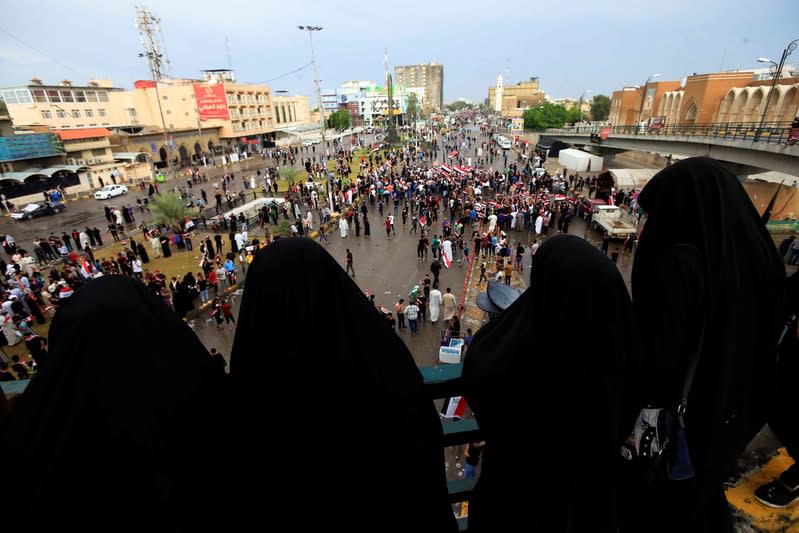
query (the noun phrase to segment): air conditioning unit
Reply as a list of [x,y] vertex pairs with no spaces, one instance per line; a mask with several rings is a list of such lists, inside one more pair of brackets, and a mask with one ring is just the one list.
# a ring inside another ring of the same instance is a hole
[[85,160],[84,160],[80,159],[82,160],[77,160],[77,164],[80,165],[84,165],[86,164]]
[[89,165],[95,164],[95,160],[91,159],[90,159],[85,162]]
[[75,158],[68,158],[67,161],[69,165],[75,165],[77,164]]

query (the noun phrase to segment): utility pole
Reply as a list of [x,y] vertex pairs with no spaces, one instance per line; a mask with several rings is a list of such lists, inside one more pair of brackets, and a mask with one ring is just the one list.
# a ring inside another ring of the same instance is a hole
[[167,152],[167,173],[174,177],[172,166],[173,148],[164,117],[158,86],[159,82],[165,78],[164,71],[169,62],[165,55],[160,51],[163,47],[160,36],[160,19],[148,11],[145,6],[139,4],[136,8],[137,13],[136,26],[139,31],[143,51],[137,55],[147,59],[151,77],[153,81]]
[[328,176],[327,159],[327,149],[325,135],[325,119],[321,93],[320,82],[317,65],[315,57],[315,53],[312,36],[314,31],[320,31],[324,28],[320,26],[300,25],[297,28],[303,31],[308,31],[311,49],[313,70],[314,70],[314,78],[318,102],[318,109],[320,116],[321,139],[323,164],[327,186],[328,195],[331,208],[333,204],[332,199],[332,183]]

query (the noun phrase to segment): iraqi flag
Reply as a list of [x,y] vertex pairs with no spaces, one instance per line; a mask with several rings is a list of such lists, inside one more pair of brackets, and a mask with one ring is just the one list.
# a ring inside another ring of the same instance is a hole
[[452,245],[451,241],[446,240],[441,243],[441,257],[444,265],[448,270],[451,266],[453,258]]
[[441,410],[441,417],[449,419],[461,419],[465,410],[466,402],[462,396],[454,396],[456,397],[447,398],[444,403]]
[[80,272],[84,279],[88,279],[91,275],[93,269],[92,268],[89,264],[85,258],[83,258],[82,261]]

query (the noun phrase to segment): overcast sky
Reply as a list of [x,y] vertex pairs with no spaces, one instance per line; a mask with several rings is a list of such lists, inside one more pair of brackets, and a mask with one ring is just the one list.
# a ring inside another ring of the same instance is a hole
[[[668,0],[661,2],[637,0],[507,0],[503,2],[456,0],[383,2],[347,0],[290,0],[261,2],[250,0],[150,0],[146,5],[159,17],[173,76],[198,77],[200,69],[227,68],[226,36],[230,39],[232,64],[241,82],[268,82],[272,88],[315,97],[311,67],[283,76],[310,63],[309,35],[297,29],[300,24],[324,26],[314,39],[323,88],[334,88],[344,81],[356,79],[383,81],[384,48],[388,49],[389,67],[435,61],[444,65],[444,101],[464,97],[480,102],[501,72],[511,84],[537,75],[544,90],[552,96],[579,98],[584,91],[608,94],[624,85],[643,84],[652,73],[662,73],[660,80],[678,79],[689,74],[761,67],[755,59],[765,56],[777,61],[789,41],[799,38],[799,0]],[[132,0],[26,0],[10,9],[7,0],[0,26],[0,86],[22,85],[35,76],[50,84],[66,78],[79,85],[94,77],[112,79],[116,86],[130,88],[135,80],[149,77],[146,62],[137,56],[141,49]],[[788,62],[799,64],[799,49]]]

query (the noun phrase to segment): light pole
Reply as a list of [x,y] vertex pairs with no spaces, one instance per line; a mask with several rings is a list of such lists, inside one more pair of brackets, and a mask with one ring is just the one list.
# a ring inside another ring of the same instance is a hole
[[638,128],[638,126],[641,120],[641,117],[646,96],[647,88],[648,84],[655,78],[661,76],[660,72],[649,76],[646,81],[644,85],[642,90],[642,94],[641,103],[639,109],[638,117],[636,121],[636,131]]
[[[770,101],[785,64],[787,57],[796,49],[799,44],[799,38],[790,42],[783,51],[779,64],[776,65],[775,74],[764,105],[760,123],[755,133],[754,142],[759,141],[765,121]],[[775,62],[767,58],[759,58],[758,62],[768,62],[775,66]]]
[[582,122],[583,115],[582,112],[582,103],[583,105],[584,98],[587,94],[592,92],[590,89],[585,91],[581,94],[581,96],[579,102],[579,122]]
[[321,93],[320,82],[317,65],[315,58],[315,53],[312,36],[314,31],[320,31],[324,28],[320,26],[301,25],[297,26],[299,30],[308,32],[311,49],[313,67],[320,119],[322,154],[323,165],[327,186],[327,190],[331,207],[332,207],[332,189],[330,180],[328,175],[327,160],[326,154],[327,154],[325,134],[325,119]]

